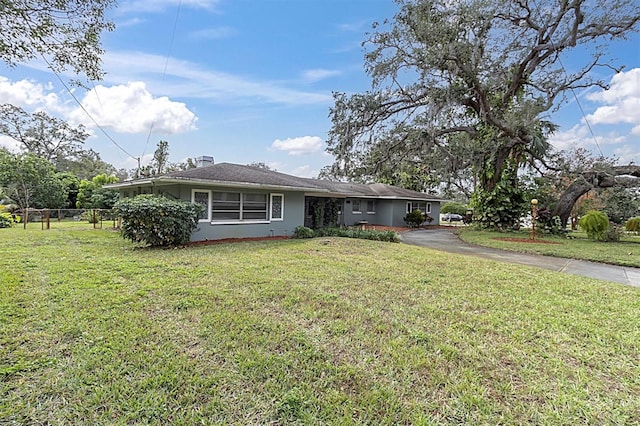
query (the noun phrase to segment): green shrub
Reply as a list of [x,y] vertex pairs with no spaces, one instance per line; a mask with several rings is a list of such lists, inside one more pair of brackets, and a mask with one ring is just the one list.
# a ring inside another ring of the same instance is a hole
[[315,230],[303,226],[299,226],[294,229],[293,238],[333,237],[354,238],[388,242],[400,242],[400,237],[396,232],[392,231],[363,230],[359,228],[347,228],[327,227]]
[[424,223],[426,219],[421,210],[417,209],[416,209],[411,212],[407,214],[404,218],[405,223],[410,227],[414,228],[421,226],[423,222]]
[[489,179],[495,181],[495,185],[491,191],[484,190],[484,185],[478,185],[472,195],[470,204],[473,209],[473,222],[482,229],[505,230],[520,229],[520,218],[526,215],[531,208],[520,178],[517,173],[518,167],[517,162],[510,160],[506,162],[501,176],[495,176],[494,171],[490,168],[485,171],[486,175],[481,179]]
[[568,233],[566,226],[563,226],[560,216],[552,216],[551,211],[548,207],[542,207],[537,209],[536,216],[537,228],[547,233],[555,235],[566,236]]
[[327,227],[315,231],[315,236],[320,237],[334,236],[335,237],[354,238],[390,242],[399,242],[400,240],[399,236],[396,232],[392,231],[363,230],[359,228],[343,228]]
[[302,239],[305,238],[313,238],[315,235],[314,231],[310,228],[300,225],[295,228],[293,232],[292,238]]
[[10,213],[6,212],[0,212],[0,228],[8,228],[13,226],[15,222],[15,221]]
[[631,232],[640,233],[640,217],[635,217],[628,219],[625,224],[625,227],[626,231]]
[[608,217],[605,213],[595,210],[591,210],[584,215],[579,221],[579,226],[586,232],[588,237],[600,241],[606,241],[606,233],[610,226]]
[[616,242],[620,241],[621,237],[623,236],[623,232],[622,227],[615,224],[611,224],[605,233],[604,240],[604,241],[611,242]]
[[122,218],[122,225],[121,232],[123,237],[132,241],[145,243],[149,246],[172,246],[185,244],[189,242],[191,234],[198,226],[198,220],[203,210],[202,206],[184,201],[170,199],[153,195],[139,195],[133,198],[128,198],[118,201],[114,207],[115,212]]

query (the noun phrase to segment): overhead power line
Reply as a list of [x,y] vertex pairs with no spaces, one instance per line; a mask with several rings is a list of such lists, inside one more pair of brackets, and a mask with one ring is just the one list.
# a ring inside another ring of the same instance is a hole
[[[84,112],[87,116],[95,125],[107,138],[111,142],[120,150],[125,154],[135,160],[139,160],[127,151],[111,137],[105,129],[100,125],[79,100],[70,89],[68,86],[58,73],[52,67],[48,60],[42,55],[43,60],[45,61],[51,70],[63,86],[67,92]],[[97,97],[97,91],[96,94]]]
[[[164,84],[167,72],[169,60],[170,60],[172,53],[173,46],[175,38],[181,5],[181,0],[178,3],[170,40],[169,47],[165,61],[164,67],[161,79],[161,89],[164,88]],[[153,119],[151,123],[149,131],[141,157],[144,157],[147,149],[155,123],[155,119]]]

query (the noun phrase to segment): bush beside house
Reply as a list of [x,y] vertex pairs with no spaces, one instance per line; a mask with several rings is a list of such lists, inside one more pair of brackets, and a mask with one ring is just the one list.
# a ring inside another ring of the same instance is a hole
[[186,244],[190,241],[191,233],[198,227],[198,220],[202,212],[202,206],[188,202],[170,199],[154,195],[139,195],[133,198],[129,198],[118,201],[113,208],[122,219],[121,233],[124,238],[136,242],[140,242],[150,246],[173,246]]
[[405,223],[410,227],[415,228],[419,227],[425,222],[431,223],[434,219],[428,215],[422,213],[422,210],[416,209],[406,214],[404,218]]

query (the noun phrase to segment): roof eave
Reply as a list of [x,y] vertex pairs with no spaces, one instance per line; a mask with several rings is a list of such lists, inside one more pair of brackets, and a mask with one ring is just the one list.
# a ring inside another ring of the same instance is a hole
[[154,186],[174,184],[197,184],[205,186],[221,186],[235,188],[250,188],[276,190],[303,191],[313,190],[317,192],[327,192],[323,190],[318,191],[314,188],[283,185],[264,184],[260,183],[238,182],[226,181],[207,179],[181,178],[177,177],[158,177],[149,179],[130,181],[105,185],[105,187],[112,188],[121,188],[152,185]]
[[345,191],[336,191],[326,188],[268,184],[247,182],[238,182],[208,179],[203,179],[183,177],[177,177],[160,176],[156,177],[121,182],[105,185],[106,188],[118,189],[145,186],[156,186],[176,184],[195,184],[207,187],[215,186],[233,188],[251,188],[284,191],[302,191],[308,196],[318,195],[319,196],[332,196],[338,198],[352,198],[375,199],[399,200],[439,202],[443,200],[437,198],[416,196],[361,194]]
[[142,186],[152,184],[155,179],[151,178],[153,179],[136,180],[126,181],[108,184],[103,185],[104,188],[115,189],[129,187],[138,186]]

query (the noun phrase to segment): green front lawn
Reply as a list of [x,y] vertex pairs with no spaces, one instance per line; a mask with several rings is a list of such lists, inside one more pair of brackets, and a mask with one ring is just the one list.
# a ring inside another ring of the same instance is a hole
[[0,424],[110,425],[115,424],[418,424],[633,424],[640,419],[640,289],[467,256],[455,256],[408,245],[339,238],[236,243],[163,250],[140,249],[105,229],[0,229]]
[[[618,242],[601,242],[588,239],[584,232],[570,232],[570,238],[559,237],[550,235],[536,236],[534,241],[525,242],[521,241],[508,241],[504,239],[513,238],[531,240],[530,231],[502,232],[476,230],[472,228],[465,228],[459,232],[460,238],[469,243],[500,249],[528,253],[593,261],[625,266],[640,267],[640,236],[626,235]],[[543,242],[551,242],[555,244],[547,244]]]

